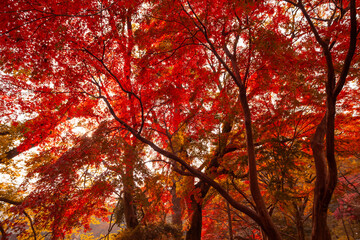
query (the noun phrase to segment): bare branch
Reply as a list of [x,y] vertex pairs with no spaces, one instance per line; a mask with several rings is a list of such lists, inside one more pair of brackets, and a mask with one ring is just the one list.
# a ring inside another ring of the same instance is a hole
[[0,197],[0,201],[8,203],[14,205],[18,206],[22,204],[22,201],[12,200],[5,197]]
[[339,94],[341,91],[343,87],[351,65],[351,62],[354,56],[356,48],[357,36],[359,33],[357,30],[356,8],[356,2],[355,0],[351,0],[350,3],[350,15],[351,19],[350,34],[350,43],[341,74],[338,82],[336,85],[334,92],[334,97],[336,98]]
[[140,105],[141,111],[141,125],[138,131],[139,135],[141,133],[145,122],[144,115],[144,109],[142,101],[140,97],[132,91],[130,91],[126,90],[114,73],[109,69],[103,60],[95,56],[92,52],[85,48],[82,49],[95,59],[100,62],[103,67],[105,68],[106,72],[110,74],[112,78],[116,81],[118,85],[123,92],[128,94],[130,96],[134,96],[138,101]]
[[25,216],[29,219],[30,225],[31,228],[33,233],[34,239],[35,240],[37,240],[37,236],[34,226],[32,219],[28,213],[24,210],[23,212]]

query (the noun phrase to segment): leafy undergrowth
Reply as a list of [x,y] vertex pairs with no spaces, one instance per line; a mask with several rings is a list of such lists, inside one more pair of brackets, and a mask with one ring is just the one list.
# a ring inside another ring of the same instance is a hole
[[133,229],[128,229],[121,232],[116,236],[115,240],[131,240],[135,239],[140,240],[180,240],[182,235],[181,231],[182,230],[177,227],[173,225],[160,223],[161,224],[152,224],[144,226],[145,225],[140,225]]

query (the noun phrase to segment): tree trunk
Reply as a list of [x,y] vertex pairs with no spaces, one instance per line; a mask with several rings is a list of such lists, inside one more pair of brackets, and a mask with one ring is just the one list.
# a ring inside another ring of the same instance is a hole
[[[336,106],[336,98],[341,91],[345,83],[356,49],[357,37],[359,33],[357,27],[356,0],[349,1],[350,18],[349,45],[346,56],[343,62],[338,80],[336,82],[336,73],[330,43],[321,36],[309,13],[306,9],[301,0],[297,4],[291,2],[301,10],[306,20],[310,26],[312,32],[316,40],[322,49],[323,55],[326,61],[327,70],[326,93],[326,114],[317,128],[311,144],[315,163],[316,173],[316,179],[314,193],[312,237],[313,240],[331,240],[331,235],[327,223],[327,214],[328,208],[332,195],[337,183],[337,165],[335,157],[335,141],[334,137]],[[326,149],[324,149],[324,141],[326,135]]]
[[300,210],[298,207],[294,202],[295,212],[295,219],[297,232],[298,238],[298,240],[305,240],[304,227],[303,213],[302,208]]
[[227,208],[228,220],[228,226],[229,236],[229,240],[233,240],[232,224],[231,212],[229,203],[227,201],[226,204]]
[[329,229],[327,225],[327,214],[324,213],[324,206],[321,210],[321,206],[320,209],[317,204],[316,206],[315,204],[313,213],[315,214],[313,217],[312,240],[331,240],[331,235]]
[[257,166],[255,149],[252,130],[251,114],[246,93],[246,89],[244,85],[240,83],[239,88],[240,92],[239,96],[244,116],[247,148],[248,158],[249,173],[250,187],[251,194],[255,203],[257,211],[263,224],[262,228],[270,240],[280,240],[281,238],[280,234],[272,219],[269,214],[260,190],[258,181]]
[[172,224],[173,224],[179,227],[182,227],[182,218],[181,199],[177,196],[176,189],[176,184],[174,180],[173,181],[173,185],[171,189],[172,201],[172,208],[173,212],[172,219]]
[[317,128],[311,144],[314,159],[315,163],[316,175],[316,179],[314,193],[313,215],[312,222],[312,239],[325,240],[331,239],[331,238],[327,224],[327,204],[325,204],[323,199],[325,195],[326,191],[326,180],[328,177],[326,158],[324,150],[324,139],[326,132],[326,116],[324,116],[321,122]]
[[[133,199],[134,189],[134,166],[137,158],[137,154],[135,148],[137,141],[134,139],[132,142],[130,139],[130,144],[126,143],[125,156],[126,161],[125,172],[125,179],[123,179],[124,189],[124,199],[123,197],[125,219],[127,228],[133,229],[139,224],[136,211],[136,206]],[[127,82],[131,90],[131,72],[132,74],[131,65],[131,54],[133,47],[133,40],[132,23],[131,16],[126,17],[127,35],[127,54],[124,60],[124,72]],[[134,99],[130,93],[128,98],[132,101],[130,105],[131,112],[134,112]],[[136,119],[134,114],[132,114],[131,122],[134,127],[136,124]]]
[[193,194],[191,197],[191,207],[192,213],[191,218],[190,229],[187,231],[186,236],[186,240],[201,240],[202,224],[202,204],[197,202]]
[[[196,197],[193,194],[191,197],[191,208],[192,213],[191,218],[190,228],[186,235],[186,240],[201,240],[202,222],[202,200],[204,199],[210,188],[210,185],[206,184],[202,179],[195,186],[194,193],[200,192],[200,195]],[[226,148],[228,138],[228,134],[232,128],[232,118],[225,120],[222,130],[218,146],[213,158],[211,160],[209,165],[205,171],[208,174],[214,178],[218,175],[217,170],[220,165],[218,161],[223,156],[228,152],[234,150]]]
[[200,240],[201,238],[202,224],[202,210],[203,204],[202,200],[204,199],[210,188],[210,186],[202,181],[200,181],[195,185],[194,192],[198,192],[197,189],[200,189],[200,196],[191,195],[191,211],[192,211],[190,228],[187,233],[186,236],[186,240]]
[[[124,205],[124,215],[127,228],[132,229],[136,227],[139,223],[138,222],[136,211],[136,207],[134,203],[133,194],[134,183],[133,178],[133,174],[132,170],[127,169],[126,176],[127,177],[123,180],[124,184],[123,207]],[[128,167],[131,168],[132,166]]]
[[133,203],[133,200],[132,193],[128,192],[124,192],[123,202],[124,206],[124,212],[125,220],[127,228],[131,229],[135,228],[138,224],[137,216],[136,212],[136,208]]

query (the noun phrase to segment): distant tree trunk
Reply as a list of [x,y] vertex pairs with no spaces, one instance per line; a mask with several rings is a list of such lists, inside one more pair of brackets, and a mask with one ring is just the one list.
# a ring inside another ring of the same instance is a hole
[[232,220],[231,216],[230,205],[227,201],[226,203],[227,208],[228,220],[228,226],[229,236],[229,240],[233,240],[232,224]]
[[305,206],[301,206],[300,209],[294,202],[295,214],[295,219],[297,232],[298,240],[305,240],[304,227],[304,222],[303,215]]
[[341,215],[341,219],[345,233],[347,237],[347,240],[350,240],[349,234],[346,227],[343,215]]
[[124,210],[124,214],[126,225],[127,228],[132,229],[136,227],[139,224],[136,212],[136,206],[135,206],[133,197],[134,191],[134,186],[133,173],[132,166],[126,166],[127,169],[125,174],[126,176],[123,182],[124,186],[123,202]]
[[171,189],[172,201],[172,208],[173,212],[172,219],[172,224],[177,225],[175,226],[181,227],[182,225],[182,216],[181,199],[177,196],[176,189],[176,185],[175,181],[173,181],[173,185]]

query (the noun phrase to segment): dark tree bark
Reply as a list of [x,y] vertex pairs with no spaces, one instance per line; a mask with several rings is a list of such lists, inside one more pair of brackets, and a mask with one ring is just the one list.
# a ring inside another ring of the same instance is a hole
[[[138,157],[136,152],[135,147],[137,143],[136,139],[132,139],[130,143],[125,143],[126,147],[126,152],[125,157],[126,161],[125,174],[125,178],[123,178],[124,190],[124,195],[123,199],[124,207],[124,212],[127,228],[133,229],[139,224],[137,215],[136,210],[136,205],[134,201],[134,189],[135,185],[134,180],[134,167]],[[127,41],[127,56],[125,56],[124,67],[124,74],[127,80],[127,82],[131,87],[131,75],[132,71],[131,66],[131,53],[133,49],[133,38],[132,23],[131,16],[128,16],[125,21],[126,21],[127,32],[128,36]],[[130,93],[128,96],[131,101],[130,108],[133,109],[134,107],[134,98]],[[136,126],[136,120],[134,114],[131,119],[132,125]]]
[[173,212],[172,219],[172,224],[177,225],[175,226],[181,227],[182,225],[182,216],[181,199],[177,196],[176,189],[176,184],[174,181],[172,188],[171,187],[172,203],[173,204],[172,207]]
[[136,227],[139,223],[138,222],[136,211],[136,206],[134,205],[133,198],[133,193],[127,186],[127,190],[124,190],[123,205],[124,203],[124,212],[125,220],[127,228],[132,229]]
[[228,217],[228,228],[229,236],[229,240],[233,240],[233,235],[232,224],[231,211],[230,206],[228,202],[226,202],[227,211]]
[[326,113],[322,120],[318,126],[312,140],[311,146],[313,153],[316,171],[316,177],[314,193],[313,215],[312,224],[312,240],[331,240],[331,235],[327,223],[327,213],[329,204],[333,193],[337,183],[337,165],[335,157],[335,126],[336,100],[346,81],[354,54],[355,54],[357,37],[359,32],[357,28],[356,9],[356,0],[351,0],[349,4],[350,16],[349,46],[347,50],[347,54],[341,67],[339,76],[337,77],[331,51],[331,43],[321,36],[308,11],[301,0],[297,2],[285,0],[300,9],[310,27],[313,34],[317,42],[320,46],[326,62],[327,79],[326,80]]
[[187,233],[186,236],[186,240],[200,240],[201,238],[202,224],[202,211],[203,205],[202,200],[204,199],[210,188],[210,185],[207,184],[203,181],[199,181],[195,186],[195,192],[200,189],[200,195],[196,197],[193,194],[191,197],[191,211],[192,211],[190,228]]
[[[202,202],[205,197],[210,189],[210,185],[206,184],[204,180],[200,180],[195,186],[194,191],[196,193],[200,192],[199,196],[191,195],[191,213],[192,211],[191,219],[190,228],[186,235],[186,240],[201,240],[202,222],[202,212],[203,204]],[[232,128],[232,120],[228,119],[224,124],[220,138],[219,144],[216,151],[214,156],[211,160],[210,163],[205,171],[206,173],[214,178],[218,175],[217,170],[220,165],[218,160],[222,157],[228,152],[232,151],[235,149],[226,148],[228,138],[228,134],[229,134]]]
[[7,240],[7,235],[2,225],[0,224],[1,239],[2,240]]
[[186,234],[186,240],[199,240],[201,239],[202,225],[202,204],[197,202],[197,201],[192,194],[191,199],[191,211],[192,211],[190,227]]
[[[203,35],[206,40],[202,43],[210,50],[214,56],[223,67],[237,86],[239,91],[240,107],[243,113],[246,137],[246,145],[247,149],[249,173],[250,191],[256,207],[256,211],[259,217],[260,224],[259,224],[266,234],[271,240],[280,240],[281,238],[280,234],[277,228],[271,218],[268,211],[263,198],[261,194],[258,180],[256,155],[252,130],[252,121],[251,119],[252,115],[249,107],[246,83],[251,62],[252,61],[248,61],[244,75],[242,78],[239,66],[237,48],[239,38],[237,38],[231,46],[232,52],[228,49],[228,47],[225,43],[222,50],[226,53],[226,58],[219,54],[219,50],[211,39],[208,30],[205,25],[194,10],[189,2],[187,1],[191,14],[183,7],[185,12],[192,20],[194,24]],[[249,41],[249,50],[248,59],[251,59],[251,41]],[[250,39],[251,37],[251,31],[249,30]],[[191,17],[195,15],[195,18]]]
[[127,228],[132,229],[136,227],[139,223],[136,211],[136,205],[134,201],[134,189],[135,185],[134,180],[134,165],[137,158],[135,149],[128,143],[124,142],[125,146],[125,153],[124,158],[126,161],[125,172],[122,176],[123,184],[124,187],[123,192],[123,197],[124,215]]
[[306,204],[306,200],[305,203],[303,205],[299,206],[295,203],[294,202],[295,216],[295,221],[296,225],[297,233],[298,240],[305,240],[304,225],[304,218],[303,218],[305,206]]

